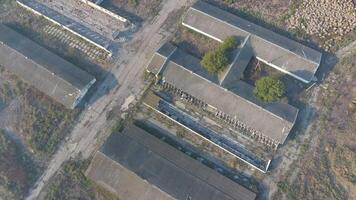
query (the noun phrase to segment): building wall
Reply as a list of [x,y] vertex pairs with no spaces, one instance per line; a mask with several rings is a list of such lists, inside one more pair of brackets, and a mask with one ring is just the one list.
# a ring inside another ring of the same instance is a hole
[[223,80],[222,79],[221,85],[225,88],[230,89],[228,88],[232,87],[238,83],[243,75],[243,73],[250,61],[253,56],[253,50],[250,44],[250,40],[248,36],[244,41],[239,49],[239,51],[230,67],[230,68]]

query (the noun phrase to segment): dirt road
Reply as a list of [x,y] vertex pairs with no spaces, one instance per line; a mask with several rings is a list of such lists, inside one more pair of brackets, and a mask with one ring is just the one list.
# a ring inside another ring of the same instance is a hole
[[[295,140],[290,140],[286,145],[278,150],[278,154],[274,157],[281,157],[278,160],[280,163],[270,174],[263,179],[263,184],[264,190],[261,199],[271,199],[273,194],[278,190],[277,183],[281,180],[290,169],[290,167],[298,158],[299,154],[301,150],[301,143],[299,143]],[[321,121],[317,118],[315,119],[308,125],[308,121],[312,119],[312,115],[316,114],[320,116],[324,114],[322,110],[322,106],[318,101],[319,98],[324,95],[325,91],[323,93],[323,84],[320,84],[311,89],[307,96],[309,96],[307,104],[311,106],[306,108],[305,112],[299,114],[299,115],[303,114],[303,122],[300,126],[305,128],[305,130],[299,138],[299,139],[303,144],[306,139],[311,140],[308,152],[315,152],[317,148],[320,143],[317,142],[321,134],[319,132],[324,130],[320,129],[313,128],[313,125]],[[356,46],[356,41],[354,41],[347,46],[340,49],[335,53],[338,59],[340,60],[350,54],[355,50]],[[290,177],[290,182],[293,182],[298,174],[300,167],[295,167],[297,168],[293,168],[293,176]],[[329,64],[327,57],[323,59],[327,59],[326,65],[332,65],[336,64],[331,59]],[[314,108],[313,112],[311,109]]]
[[[143,91],[144,85],[141,76],[144,68],[154,52],[159,46],[162,40],[166,38],[168,34],[161,28],[167,18],[172,12],[181,8],[189,1],[185,0],[165,0],[161,10],[155,19],[151,22],[143,25],[140,31],[136,32],[131,41],[124,45],[120,53],[120,59],[110,73],[116,77],[108,76],[98,89],[95,95],[91,98],[90,107],[83,111],[77,124],[74,128],[67,141],[62,144],[51,160],[48,167],[36,183],[26,199],[30,200],[37,199],[41,191],[51,178],[65,161],[80,154],[85,158],[89,157],[93,153],[99,142],[103,140],[110,132],[108,129],[112,126],[106,122],[106,113],[111,110],[114,106],[121,105],[125,102],[127,98],[132,99],[132,97],[138,98]],[[108,87],[114,84],[117,80],[118,84],[108,95],[101,95]]]

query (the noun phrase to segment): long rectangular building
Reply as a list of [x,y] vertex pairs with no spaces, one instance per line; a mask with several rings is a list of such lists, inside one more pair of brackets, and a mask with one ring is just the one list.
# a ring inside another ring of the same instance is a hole
[[320,65],[322,54],[317,51],[276,33],[267,29],[257,25],[219,8],[211,5],[202,1],[198,1],[189,9],[184,17],[182,24],[190,29],[198,32],[220,42],[222,42],[227,36],[235,36],[242,40],[250,36],[250,44],[253,50],[255,57],[261,61],[303,82],[308,83],[315,79],[314,75]]
[[[171,43],[166,43],[155,53],[147,67],[148,71],[161,76],[163,84],[170,88],[175,88],[207,104],[216,115],[233,124],[249,131],[250,134],[272,143],[276,145],[284,143],[295,122],[298,113],[298,109],[288,104],[278,102],[265,104],[259,104],[252,96],[248,97],[232,91],[220,84],[219,78],[215,75],[208,73],[200,64],[200,60],[176,48]],[[252,93],[253,87],[241,81],[239,81],[234,84],[238,86],[243,94]],[[231,69],[228,73],[235,73]]]
[[95,155],[91,164],[86,172],[87,176],[98,184],[117,195],[121,199],[126,200],[171,200],[175,199],[184,200],[250,200],[255,199],[256,194],[249,190],[206,166],[151,135],[142,129],[135,126],[130,126],[121,133],[113,133],[101,148]]
[[109,38],[92,30],[86,26],[76,21],[71,18],[66,16],[59,12],[41,3],[36,0],[17,0],[17,3],[21,6],[40,16],[41,16],[56,24],[77,36],[88,42],[105,51],[111,56],[112,54],[109,48],[111,41]]
[[95,83],[96,79],[91,75],[35,43],[26,37],[6,26],[0,24],[0,65],[4,67],[9,71],[13,73],[26,82],[68,108],[73,109],[80,101],[87,92],[91,85]]

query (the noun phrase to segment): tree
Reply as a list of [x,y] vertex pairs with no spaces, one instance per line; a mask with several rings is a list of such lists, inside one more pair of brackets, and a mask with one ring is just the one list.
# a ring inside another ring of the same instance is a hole
[[201,62],[201,65],[207,70],[211,73],[217,73],[225,68],[229,63],[229,52],[237,46],[237,41],[235,37],[231,36],[230,36],[226,38],[225,38],[223,43],[215,50],[209,52],[205,54]]
[[223,51],[229,51],[235,48],[236,48],[237,44],[237,42],[236,37],[232,36],[229,36],[225,38],[220,48],[222,48]]
[[255,84],[256,86],[253,92],[254,92],[254,95],[259,98],[263,101],[267,102],[271,102],[275,101],[279,99],[283,96],[284,92],[284,85],[280,80],[272,78],[273,77],[263,77],[258,80],[257,80]]
[[204,67],[206,69],[211,73],[216,73],[223,69],[226,65],[228,65],[229,60],[228,59],[224,54],[222,51],[218,51],[214,52],[208,52],[203,58],[201,62],[201,63]]

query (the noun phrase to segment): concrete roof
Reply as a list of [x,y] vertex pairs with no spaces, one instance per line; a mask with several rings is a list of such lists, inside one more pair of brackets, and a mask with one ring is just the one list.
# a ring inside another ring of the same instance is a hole
[[86,173],[87,176],[94,181],[123,200],[152,200],[150,199],[159,200],[175,200],[173,198],[150,183],[145,181],[139,176],[122,165],[113,160],[101,152],[99,150],[95,155]]
[[[228,90],[224,85],[220,85],[217,75],[209,74],[200,64],[200,60],[190,55],[179,49],[177,49],[166,62],[164,67],[158,72],[162,74],[163,80],[177,87],[225,113],[237,119],[252,128],[260,132],[266,136],[282,144],[287,137],[295,122],[298,113],[298,109],[288,104],[282,103],[275,103],[263,104],[252,95],[253,87],[241,81],[236,81],[233,90]],[[233,69],[228,73],[234,73]]]
[[[287,104],[283,106],[290,109],[281,110],[279,113],[271,112],[264,108],[257,105],[214,83],[203,77],[198,75],[182,66],[179,65],[171,61],[169,61],[163,75],[165,81],[205,102],[210,105],[227,114],[234,117],[248,126],[281,143],[283,143],[294,124],[297,113],[297,109]],[[286,119],[293,119],[290,121]],[[273,104],[271,104],[272,108]]]
[[100,150],[95,156],[93,161],[88,169],[86,174],[90,178],[111,191],[117,194],[119,198],[126,199],[185,199],[200,200],[213,200],[217,199],[222,200],[247,200],[256,198],[254,193],[220,174],[158,139],[141,129],[135,126],[127,127],[122,133],[115,133],[110,136]]
[[154,54],[151,60],[146,68],[149,72],[156,74],[158,74],[163,67],[166,62],[167,58],[178,48],[170,43],[164,43]]
[[183,20],[183,25],[188,27],[220,42],[228,36],[236,36],[241,39],[243,39],[250,35],[250,42],[256,57],[262,61],[304,82],[309,82],[313,79],[314,75],[320,64],[322,54],[319,52],[278,34],[274,32],[252,23],[237,16],[202,1],[197,1],[187,12]]
[[86,93],[90,86],[95,82],[95,78],[91,75],[49,51],[8,27],[0,24],[0,65],[4,66],[5,68],[15,74],[28,83],[65,106],[68,108],[73,108],[81,97]]

